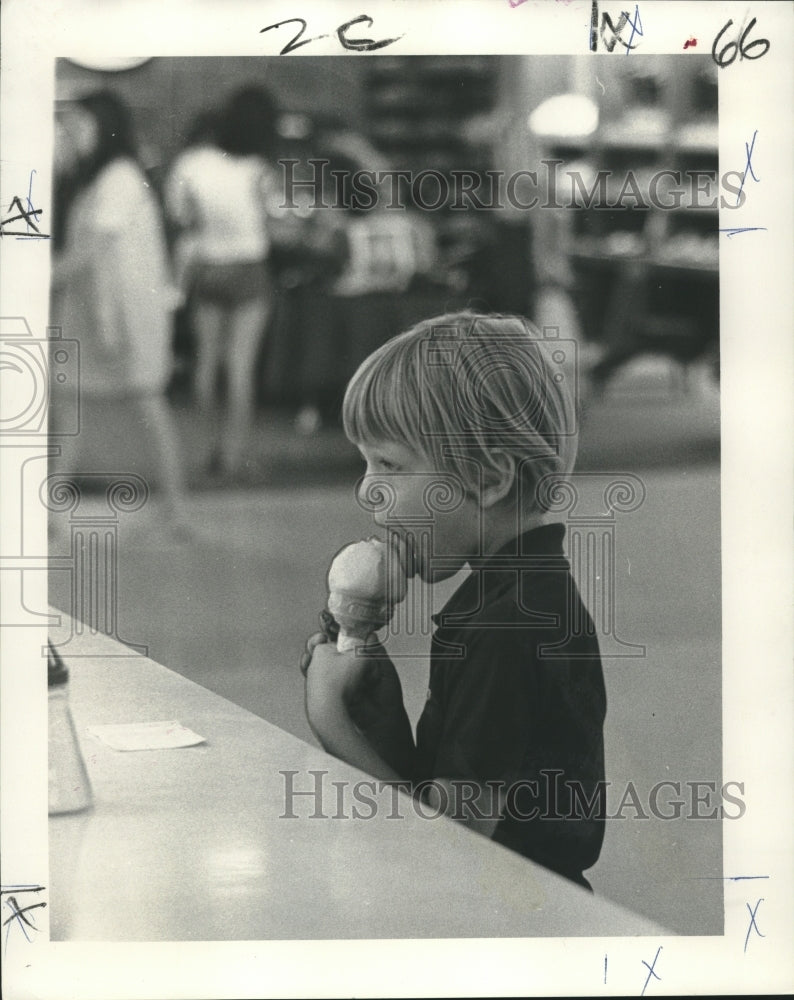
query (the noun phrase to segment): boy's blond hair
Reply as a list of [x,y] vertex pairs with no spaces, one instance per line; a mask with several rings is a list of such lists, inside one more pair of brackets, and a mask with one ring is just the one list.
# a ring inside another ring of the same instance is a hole
[[570,341],[545,340],[527,320],[513,316],[459,312],[428,319],[383,344],[362,363],[347,387],[343,407],[344,428],[349,439],[358,445],[393,440],[427,456],[436,470],[457,475],[466,491],[477,496],[482,487],[499,480],[503,468],[497,452],[511,454],[516,466],[516,482],[521,488],[521,508],[526,511],[546,509],[550,478],[563,478],[571,472],[576,457],[577,441],[574,402],[565,384],[573,372]]

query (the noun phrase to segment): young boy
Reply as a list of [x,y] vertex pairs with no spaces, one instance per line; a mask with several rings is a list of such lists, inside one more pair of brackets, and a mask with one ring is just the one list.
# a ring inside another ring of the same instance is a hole
[[397,675],[382,646],[373,643],[363,654],[338,652],[321,632],[310,639],[301,665],[306,678],[306,710],[311,727],[326,750],[387,782],[411,782],[430,804],[539,863],[589,888],[583,874],[599,857],[603,834],[603,805],[595,806],[604,778],[603,730],[605,693],[597,638],[563,553],[564,524],[550,522],[547,507],[575,462],[576,444],[574,406],[564,387],[563,354],[518,318],[458,312],[426,321],[383,345],[364,361],[348,385],[343,408],[345,430],[368,464],[358,492],[362,504],[382,500],[375,522],[387,529],[395,555],[408,573],[429,585],[452,576],[467,564],[473,570],[434,620],[428,698],[413,738]]

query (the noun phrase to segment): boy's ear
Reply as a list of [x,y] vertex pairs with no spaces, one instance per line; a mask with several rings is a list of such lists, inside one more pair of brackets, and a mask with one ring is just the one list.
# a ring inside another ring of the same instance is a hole
[[507,497],[513,488],[516,476],[515,458],[510,454],[501,450],[493,452],[493,459],[496,466],[495,478],[482,488],[481,503],[482,508],[490,508]]

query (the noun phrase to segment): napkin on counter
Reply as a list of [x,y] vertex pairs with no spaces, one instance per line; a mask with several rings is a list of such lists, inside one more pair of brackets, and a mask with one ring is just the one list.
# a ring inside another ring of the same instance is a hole
[[179,748],[192,746],[205,742],[205,738],[185,727],[179,721],[171,721],[91,726],[87,731],[93,736],[115,750],[126,751]]

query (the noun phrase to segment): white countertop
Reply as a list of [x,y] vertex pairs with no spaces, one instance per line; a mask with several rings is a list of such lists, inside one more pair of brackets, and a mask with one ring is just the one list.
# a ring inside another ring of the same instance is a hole
[[[368,779],[364,774],[141,655],[118,657],[124,648],[104,635],[86,636],[69,644],[70,703],[96,802],[89,812],[50,818],[50,915],[52,940],[139,941],[659,935],[670,931],[580,888],[446,818],[419,818],[410,799],[400,794],[395,819],[392,789],[375,795],[378,809],[372,818],[352,818],[353,805],[365,816],[373,810],[353,800],[352,785]],[[191,748],[124,752],[111,749],[86,732],[88,726],[174,719],[207,739]],[[286,818],[285,771],[295,771],[294,788],[316,788],[312,771],[322,771],[322,817],[312,818],[314,798],[294,797],[291,818]],[[343,818],[336,818],[338,791],[343,792]]]

